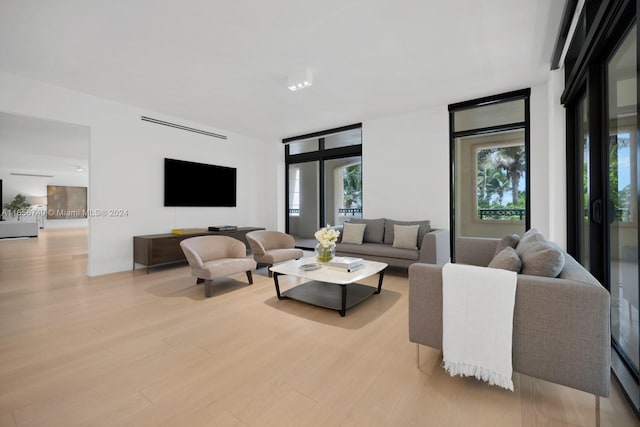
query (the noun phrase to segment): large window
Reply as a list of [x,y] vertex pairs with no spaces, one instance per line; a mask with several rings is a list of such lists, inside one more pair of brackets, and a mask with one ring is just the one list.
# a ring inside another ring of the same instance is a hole
[[348,217],[362,217],[362,138],[361,125],[357,124],[341,128],[285,139],[285,157],[287,180],[286,232],[295,237],[297,246],[313,248],[315,244],[314,235],[315,231],[326,224],[342,225]]

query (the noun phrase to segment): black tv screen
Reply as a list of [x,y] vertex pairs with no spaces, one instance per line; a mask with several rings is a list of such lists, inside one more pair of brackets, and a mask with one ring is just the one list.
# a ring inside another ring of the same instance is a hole
[[236,207],[236,168],[165,158],[164,169],[164,206],[171,207]]

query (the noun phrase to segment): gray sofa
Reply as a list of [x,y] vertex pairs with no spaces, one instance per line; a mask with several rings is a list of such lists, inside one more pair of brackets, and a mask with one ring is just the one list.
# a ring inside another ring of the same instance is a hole
[[[398,221],[384,218],[368,219],[353,218],[347,223],[354,224],[365,224],[363,240],[361,244],[346,243],[342,242],[344,235],[342,226],[334,227],[341,231],[341,235],[336,247],[336,256],[358,257],[386,263],[390,266],[405,268],[416,262],[442,265],[449,261],[450,255],[449,232],[445,229],[431,229],[429,220],[415,221]],[[394,247],[394,225],[419,225],[415,249]]]
[[[611,335],[610,328],[610,294],[592,275],[563,250],[564,264],[558,277],[546,277],[518,274],[514,312],[512,346],[512,357],[513,371],[577,389],[596,395],[596,412],[600,411],[598,396],[609,397],[610,381]],[[414,263],[409,269],[409,338],[411,342],[438,349],[442,349],[442,266]],[[456,243],[456,262],[487,267],[492,260],[501,239],[479,238],[457,238]]]

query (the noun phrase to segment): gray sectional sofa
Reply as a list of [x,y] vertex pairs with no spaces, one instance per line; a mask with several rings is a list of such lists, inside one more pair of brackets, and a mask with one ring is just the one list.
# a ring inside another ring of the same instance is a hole
[[[444,265],[450,258],[449,232],[445,229],[431,229],[429,220],[413,221],[398,221],[384,218],[372,219],[353,218],[342,226],[335,227],[341,231],[340,238],[336,246],[336,256],[358,257],[370,260],[384,262],[394,267],[406,268],[415,262]],[[399,244],[399,240],[395,234],[396,225],[402,227],[417,226],[418,230],[413,244]],[[361,243],[347,243],[343,241],[350,233],[345,234],[348,224],[364,224],[364,230]]]
[[[513,371],[584,391],[599,396],[609,397],[610,383],[611,340],[610,321],[610,294],[592,275],[567,253],[555,246],[561,252],[563,264],[556,277],[547,277],[528,274],[518,274],[513,323],[512,359]],[[417,263],[409,267],[409,338],[411,342],[442,350],[443,295],[442,266]],[[457,238],[456,243],[456,262],[486,267],[496,259],[498,245],[504,246],[504,239],[476,238]],[[517,243],[515,249],[523,261],[523,268],[546,267],[552,264],[546,260],[538,265],[524,256]]]

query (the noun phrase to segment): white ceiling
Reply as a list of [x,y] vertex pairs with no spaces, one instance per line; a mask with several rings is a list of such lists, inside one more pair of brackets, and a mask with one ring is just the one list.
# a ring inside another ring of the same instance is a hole
[[[281,138],[526,87],[547,81],[550,59],[564,3],[556,0],[315,0],[226,1],[214,0],[0,0],[0,70],[9,72],[216,127],[260,138]],[[311,68],[315,83],[309,88],[291,93],[286,87],[288,74]]]
[[76,174],[79,166],[83,169],[81,173],[87,175],[90,129],[84,126],[10,114],[0,112],[0,169],[7,169],[12,173],[53,173]]

